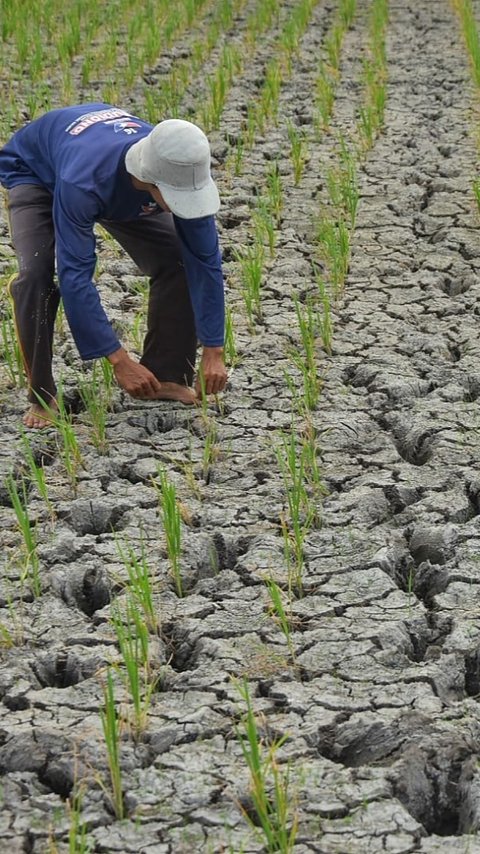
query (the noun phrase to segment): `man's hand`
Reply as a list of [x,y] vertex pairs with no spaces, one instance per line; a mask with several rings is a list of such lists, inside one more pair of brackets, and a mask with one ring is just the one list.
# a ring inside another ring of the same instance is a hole
[[202,396],[202,383],[206,395],[216,394],[224,389],[228,378],[227,371],[224,362],[223,347],[204,347],[200,364],[195,384],[195,390],[198,398]]
[[158,399],[162,393],[162,386],[158,379],[145,367],[132,359],[124,349],[122,347],[107,357],[113,367],[115,377],[120,387],[126,391],[131,397],[142,399]]

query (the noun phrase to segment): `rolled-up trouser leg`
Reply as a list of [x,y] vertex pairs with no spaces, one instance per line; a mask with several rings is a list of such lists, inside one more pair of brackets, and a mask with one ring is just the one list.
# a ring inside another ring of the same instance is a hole
[[52,218],[52,196],[45,188],[31,184],[22,184],[8,191],[8,212],[12,240],[18,262],[19,272],[10,285],[10,293],[13,301],[15,324],[29,385],[29,402],[38,402],[38,397],[47,402],[57,394],[52,372],[53,338],[55,318],[59,302],[59,291],[54,282],[54,228]]
[[167,213],[157,213],[134,221],[122,222],[102,221],[101,223],[123,247],[144,274],[150,277],[150,287],[146,337],[141,362],[160,380],[192,385],[197,342],[192,307],[181,256],[180,243],[176,233],[172,215]]

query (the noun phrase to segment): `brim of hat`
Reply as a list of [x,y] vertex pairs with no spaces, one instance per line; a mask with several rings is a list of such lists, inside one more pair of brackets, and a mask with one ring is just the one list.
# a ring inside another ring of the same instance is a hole
[[209,181],[202,189],[190,190],[177,190],[168,185],[157,183],[156,185],[160,191],[164,200],[173,214],[183,219],[194,219],[216,214],[220,207],[220,199],[218,190],[212,178]]

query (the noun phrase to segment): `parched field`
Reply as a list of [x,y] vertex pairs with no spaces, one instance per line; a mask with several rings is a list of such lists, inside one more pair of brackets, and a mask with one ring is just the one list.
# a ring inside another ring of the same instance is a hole
[[[165,854],[275,852],[335,854],[480,853],[480,411],[480,185],[478,173],[479,2],[464,0],[194,0],[3,2],[0,6],[0,144],[19,126],[47,109],[70,103],[107,100],[154,122],[177,115],[200,123],[211,139],[214,175],[223,199],[218,219],[228,296],[226,353],[230,374],[227,392],[192,409],[174,403],[136,403],[118,390],[102,363],[82,365],[61,312],[56,337],[55,369],[62,388],[63,412],[55,428],[23,434],[20,423],[26,400],[6,286],[16,267],[3,207],[0,212],[1,339],[0,532],[0,850],[14,854]],[[103,303],[129,351],[140,355],[149,285],[115,243],[99,228],[97,280]]]

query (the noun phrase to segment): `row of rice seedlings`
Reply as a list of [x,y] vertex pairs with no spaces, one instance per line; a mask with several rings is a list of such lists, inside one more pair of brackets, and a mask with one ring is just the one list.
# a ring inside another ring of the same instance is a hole
[[356,0],[340,0],[339,7],[333,24],[325,40],[323,53],[325,57],[320,60],[315,85],[315,111],[314,124],[318,137],[327,130],[330,124],[339,76],[341,52],[345,35],[352,25],[356,11]]
[[[199,73],[215,48],[231,29],[245,5],[245,0],[219,0],[207,29],[203,28],[198,37],[190,44],[189,56],[175,61],[165,81],[161,81],[159,86],[145,88],[145,97],[148,115],[152,117],[167,113],[172,116],[179,116],[181,101],[191,83],[193,76]],[[245,27],[245,37],[236,45],[224,44],[217,69],[205,78],[200,98],[201,103],[193,119],[201,124],[207,132],[213,128],[218,127],[228,90],[234,80],[235,74],[241,71],[247,54],[252,50],[250,39],[253,22],[258,22],[257,37],[268,27],[272,19],[272,9],[277,10],[279,0],[260,0],[259,6],[248,16]]]
[[472,0],[452,0],[452,4],[459,17],[463,35],[470,61],[472,77],[477,88],[480,88],[480,40]]
[[[173,4],[165,0],[157,0],[156,4],[135,7],[126,31],[126,42],[117,38],[114,43],[115,55],[118,46],[121,46],[121,54],[126,58],[122,66],[114,55],[108,66],[111,86],[119,98],[122,92],[129,92],[133,84],[141,81],[146,69],[154,67],[164,50],[170,49],[176,40],[195,23],[197,25],[210,10],[211,4],[208,0],[186,0]],[[97,79],[102,71],[102,51],[95,50],[92,73]],[[87,85],[85,64],[82,70],[83,85]],[[162,112],[157,112],[154,122],[157,122]],[[144,91],[149,92],[148,85]]]
[[453,7],[459,15],[463,33],[467,49],[471,63],[472,75],[476,86],[480,89],[480,40],[478,32],[472,0],[452,0]]
[[388,21],[388,0],[373,0],[370,12],[368,53],[363,64],[363,75],[364,101],[359,111],[359,118],[357,129],[361,151],[365,154],[372,146],[383,124],[386,98],[387,65],[386,56],[386,33]]
[[22,477],[19,487],[14,476],[10,473],[6,478],[5,482],[10,502],[15,514],[18,528],[22,536],[24,557],[23,564],[23,570],[21,574],[21,583],[28,583],[31,593],[35,598],[40,596],[42,592],[40,572],[40,564],[37,549],[38,545],[37,528],[37,523],[30,518],[28,507],[27,488],[26,481]]
[[[480,89],[480,37],[472,3],[472,0],[452,0],[453,7],[459,18],[462,31],[470,62],[471,74],[474,84],[479,91]],[[472,184],[473,193],[478,212],[480,213],[480,178],[475,178]]]
[[256,99],[247,106],[247,118],[250,110],[250,118],[244,131],[244,137],[247,147],[252,148],[256,133],[264,133],[269,120],[277,124],[279,99],[281,88],[291,75],[293,68],[292,61],[298,50],[301,39],[307,27],[314,9],[319,0],[301,0],[294,8],[285,22],[276,43],[274,56],[270,59],[266,67],[263,84]]
[[244,816],[267,852],[287,854],[293,852],[298,829],[298,817],[294,802],[291,798],[289,768],[283,769],[277,758],[278,751],[286,740],[287,735],[275,740],[269,744],[263,744],[255,716],[248,682],[244,680],[237,688],[246,706],[246,712],[242,714],[240,724],[235,730],[250,777],[249,794],[252,806],[248,808],[243,807]]

